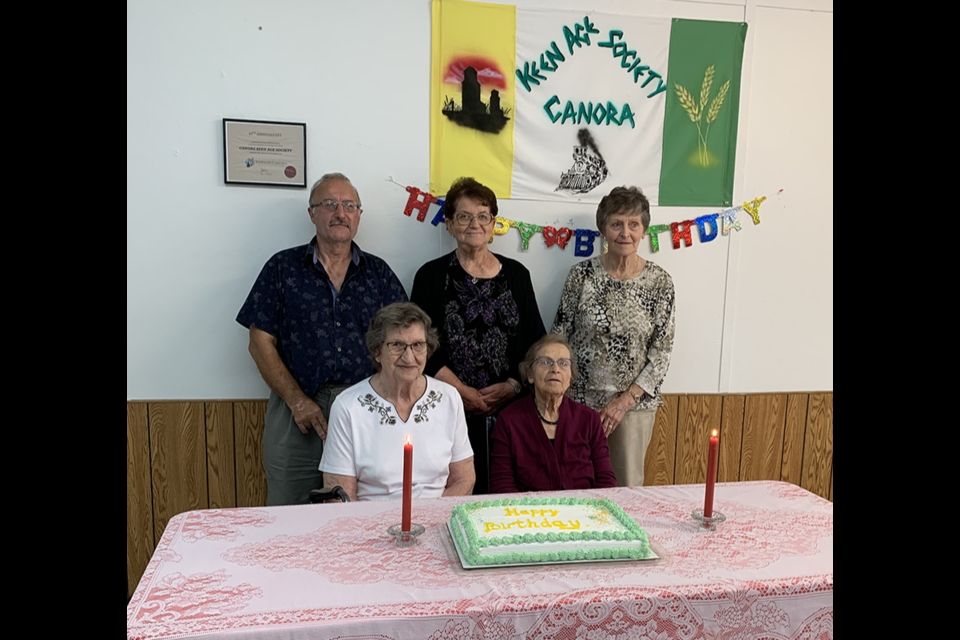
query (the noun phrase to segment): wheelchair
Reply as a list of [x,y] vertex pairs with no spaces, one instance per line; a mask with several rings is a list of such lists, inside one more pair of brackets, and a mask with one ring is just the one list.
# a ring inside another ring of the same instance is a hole
[[349,496],[341,486],[337,486],[311,490],[309,497],[310,503],[316,504],[325,502],[331,500],[338,500],[341,502],[350,502]]

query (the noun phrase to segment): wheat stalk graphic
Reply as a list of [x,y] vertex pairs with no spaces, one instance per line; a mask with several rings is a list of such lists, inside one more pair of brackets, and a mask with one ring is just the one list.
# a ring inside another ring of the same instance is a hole
[[677,93],[682,106],[688,113],[692,122],[698,122],[699,118],[699,113],[697,105],[692,96],[687,90],[678,84],[675,83]]
[[[716,119],[723,104],[730,87],[730,80],[726,81],[711,102],[709,99],[715,73],[715,64],[706,69],[701,87],[699,103],[689,91],[675,82],[675,90],[681,105],[698,128],[698,155],[701,166],[708,166],[707,142],[710,126]],[[704,113],[706,113],[706,128],[704,129],[702,123]],[[711,104],[707,110],[708,100]]]
[[702,113],[706,106],[715,71],[715,65],[712,65],[706,70],[701,90],[700,98],[699,111]]
[[726,95],[730,86],[730,80],[727,80],[721,87],[718,93],[713,100],[707,115],[707,128],[704,137],[704,148],[706,151],[706,145],[709,134],[710,126],[717,116],[723,104]]

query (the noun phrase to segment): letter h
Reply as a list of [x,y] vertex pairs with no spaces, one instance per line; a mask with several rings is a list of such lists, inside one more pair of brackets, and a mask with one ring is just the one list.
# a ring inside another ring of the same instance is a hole
[[[411,186],[407,186],[406,189],[410,194],[408,201],[404,210],[404,214],[408,216],[412,214],[413,209],[417,209],[419,213],[417,217],[418,221],[422,222],[425,220],[429,206],[437,201],[437,198],[427,192],[421,192],[418,188]],[[424,196],[423,202],[418,199],[420,195]]]

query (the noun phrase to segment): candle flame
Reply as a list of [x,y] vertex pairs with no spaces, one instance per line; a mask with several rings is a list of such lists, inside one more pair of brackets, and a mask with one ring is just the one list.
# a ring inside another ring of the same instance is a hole
[[717,437],[718,433],[716,429],[715,428],[712,432],[712,437]]
[[410,434],[407,434],[406,437],[406,444],[410,444],[411,442],[411,438]]

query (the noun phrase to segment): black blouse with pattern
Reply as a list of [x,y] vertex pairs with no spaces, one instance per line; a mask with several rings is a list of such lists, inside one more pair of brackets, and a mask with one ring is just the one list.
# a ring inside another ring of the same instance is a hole
[[464,383],[477,389],[512,378],[520,380],[518,367],[530,345],[546,333],[536,300],[529,272],[520,262],[493,253],[502,266],[499,273],[491,278],[473,278],[461,267],[455,251],[424,264],[416,274],[411,297],[430,317],[439,334],[440,347],[426,364],[425,373],[432,376],[445,365]]

